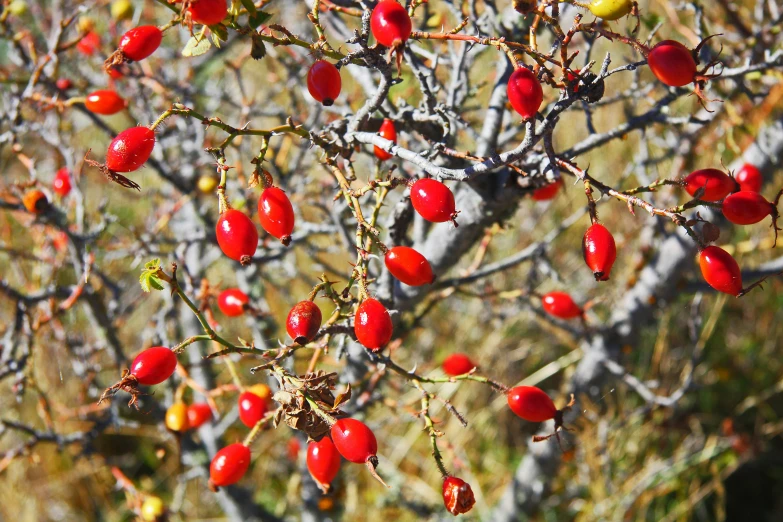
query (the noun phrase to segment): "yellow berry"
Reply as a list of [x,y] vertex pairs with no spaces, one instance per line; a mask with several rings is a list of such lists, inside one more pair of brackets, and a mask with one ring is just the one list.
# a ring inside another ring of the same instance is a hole
[[77,22],[77,27],[80,33],[87,33],[91,31],[94,27],[94,22],[91,18],[87,17],[81,17]]
[[216,188],[218,184],[218,181],[215,176],[211,175],[204,174],[198,179],[197,186],[200,191],[205,194],[211,194]]
[[272,395],[271,390],[268,385],[262,384],[255,384],[248,389],[250,392],[264,399],[270,399]]
[[26,1],[22,0],[14,0],[8,5],[8,9],[10,13],[16,16],[22,16],[26,14],[28,10],[28,6]]
[[633,0],[593,0],[588,6],[588,8],[593,15],[606,20],[617,20],[624,16],[628,15],[631,11],[633,7]]
[[169,407],[166,413],[165,420],[166,427],[170,430],[176,432],[184,432],[189,428],[188,423],[187,406],[182,402],[178,402]]
[[132,4],[130,0],[115,0],[111,5],[110,9],[111,11],[111,15],[114,19],[118,21],[130,19],[133,15],[134,10]]
[[150,496],[144,500],[142,507],[141,514],[142,519],[147,522],[156,522],[164,513],[165,507],[162,500],[158,497]]

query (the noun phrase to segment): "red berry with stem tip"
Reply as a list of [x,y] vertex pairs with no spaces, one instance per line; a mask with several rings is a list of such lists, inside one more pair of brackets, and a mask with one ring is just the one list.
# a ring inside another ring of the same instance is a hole
[[322,60],[318,60],[310,68],[307,75],[307,85],[309,92],[314,99],[326,106],[331,106],[339,96],[341,91],[341,78],[339,70],[332,63]]
[[755,166],[751,164],[744,164],[735,175],[736,180],[740,186],[740,190],[745,191],[760,192],[763,184],[763,178],[759,169]]
[[242,423],[249,428],[253,428],[257,422],[261,420],[269,410],[270,405],[267,397],[262,397],[258,395],[251,390],[249,390],[240,394],[238,401],[239,416]]
[[225,255],[234,260],[239,261],[243,264],[248,264],[258,245],[258,233],[252,221],[248,216],[241,212],[233,209],[229,209],[219,216],[216,226],[216,235],[219,246]]
[[729,195],[722,201],[722,211],[724,215],[730,222],[740,225],[748,225],[758,223],[771,214],[775,216],[777,213],[775,206],[764,198],[761,194],[751,191],[741,191]]
[[437,223],[449,221],[454,221],[457,215],[455,208],[455,199],[453,193],[446,185],[439,181],[429,178],[422,178],[413,183],[410,190],[412,204],[414,208],[425,220]]
[[358,306],[355,314],[354,325],[356,337],[361,344],[372,351],[378,351],[389,342],[392,336],[393,330],[392,320],[388,311],[380,302],[372,298],[367,298]]
[[134,28],[126,32],[121,39],[118,47],[126,58],[133,61],[139,61],[148,57],[154,53],[160,45],[162,40],[162,32],[156,26],[148,25]]
[[475,363],[465,354],[457,353],[450,355],[443,361],[442,366],[443,371],[448,375],[454,377],[468,373],[476,367]]
[[704,278],[709,285],[716,290],[731,295],[736,296],[740,294],[742,290],[742,279],[739,266],[735,259],[726,251],[716,246],[709,246],[700,251],[699,262],[701,271]]
[[424,256],[414,249],[406,246],[397,246],[389,250],[385,255],[385,263],[391,274],[400,281],[410,286],[421,286],[427,284],[431,284],[434,280],[434,276],[430,264]]
[[557,194],[563,184],[562,178],[557,180],[540,188],[535,189],[532,194],[532,198],[536,201],[545,201],[553,199]]
[[54,192],[63,197],[67,196],[71,192],[72,187],[69,170],[65,167],[61,167],[57,172],[54,178],[52,186]]
[[311,441],[308,446],[306,461],[307,467],[310,473],[316,482],[323,487],[329,485],[337,475],[339,471],[341,463],[341,456],[334,444],[327,434],[319,441]]
[[243,444],[239,443],[234,443],[218,451],[212,460],[210,466],[210,480],[213,485],[219,487],[228,486],[236,483],[244,476],[251,462],[251,454],[249,448]]
[[309,300],[305,300],[298,303],[291,309],[287,317],[286,326],[287,332],[294,341],[299,344],[305,344],[313,339],[320,329],[322,319],[322,315],[318,306],[313,302]]
[[577,305],[573,300],[570,295],[564,292],[554,291],[544,295],[542,298],[542,305],[545,311],[551,315],[563,319],[570,319],[582,316],[583,312],[582,308]]
[[442,490],[443,501],[447,511],[454,515],[464,514],[471,510],[475,503],[475,498],[470,485],[463,480],[453,476],[447,476],[444,480]]
[[249,302],[248,296],[243,292],[237,288],[231,288],[221,292],[218,297],[218,307],[223,314],[229,317],[234,317],[242,315],[245,311],[245,307]]
[[410,36],[412,29],[412,23],[409,15],[406,9],[395,0],[381,0],[372,11],[370,23],[371,25],[371,31],[377,42],[386,47],[397,47],[405,42]]
[[516,112],[521,115],[524,120],[528,120],[534,118],[542,103],[543,99],[543,90],[535,74],[530,70],[521,66],[513,72],[509,79],[507,87],[507,93],[509,101]]
[[558,411],[552,399],[543,391],[537,387],[529,386],[518,386],[508,391],[507,398],[509,406],[516,415],[525,420],[532,422],[543,422],[555,418]]
[[191,429],[196,429],[212,419],[212,411],[207,403],[194,403],[189,405],[187,411],[188,423]]
[[155,136],[154,131],[146,127],[133,127],[118,134],[110,143],[106,156],[106,167],[110,170],[116,172],[131,172],[137,170],[147,161],[151,154],[155,144]]
[[66,78],[58,78],[55,84],[58,90],[64,91],[68,90],[72,87],[72,83],[70,79]]
[[647,57],[649,67],[658,80],[669,86],[680,87],[693,82],[697,72],[697,65],[692,52],[681,43],[671,40],[664,40],[653,47]]
[[331,428],[331,437],[335,447],[342,457],[351,462],[358,463],[364,463],[376,457],[377,449],[377,442],[375,436],[368,426],[357,420],[350,418],[337,420]]
[[291,234],[294,228],[295,218],[293,208],[289,199],[283,190],[276,187],[267,187],[262,192],[258,202],[258,213],[260,222],[265,231],[277,238],[286,246],[291,243]]
[[124,110],[127,106],[126,100],[121,97],[113,90],[97,90],[88,95],[85,102],[85,107],[90,111],[97,114],[106,115],[112,115]]
[[[397,144],[397,138],[396,129],[393,120],[385,118],[382,123],[379,130],[379,135]],[[374,146],[374,153],[377,158],[382,161],[390,159],[393,155],[387,152],[378,146]]]
[[704,190],[699,199],[706,201],[718,201],[726,197],[728,194],[737,189],[737,183],[727,174],[720,170],[712,168],[707,168],[694,171],[683,180],[683,185],[688,194],[694,197],[703,186]]
[[228,10],[226,0],[193,0],[190,4],[189,10],[190,18],[194,23],[206,25],[214,25],[220,23],[226,17]]
[[95,54],[99,47],[101,43],[99,35],[95,31],[90,31],[83,37],[79,41],[75,47],[83,54],[87,56],[91,56]]
[[582,246],[584,259],[588,267],[592,270],[597,281],[608,281],[612,267],[616,259],[616,247],[614,239],[611,233],[602,225],[598,223],[594,223],[587,230],[583,238]]
[[168,379],[175,371],[177,364],[177,358],[173,351],[166,347],[159,346],[146,349],[139,354],[134,360],[130,368],[130,374],[133,375],[138,383],[144,385],[156,385]]

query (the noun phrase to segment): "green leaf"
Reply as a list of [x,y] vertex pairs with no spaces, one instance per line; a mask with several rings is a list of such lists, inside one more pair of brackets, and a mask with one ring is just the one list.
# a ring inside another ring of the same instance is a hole
[[158,271],[161,267],[160,260],[156,258],[146,263],[139,278],[140,285],[143,291],[147,293],[151,291],[151,289],[159,290],[163,290],[163,286],[160,279],[156,275]]
[[251,57],[256,60],[260,60],[266,56],[266,50],[265,43],[257,34],[253,34],[252,38],[251,49]]
[[211,44],[208,38],[202,38],[200,39],[193,35],[188,41],[181,54],[186,57],[194,57],[202,55],[209,51]]
[[212,34],[213,41],[217,47],[219,47],[219,43],[216,37],[223,41],[228,41],[228,32],[226,27],[221,24],[210,26]]
[[257,11],[255,6],[252,0],[241,0],[242,4],[248,12],[251,17],[256,15]]
[[259,11],[254,14],[249,16],[248,25],[253,28],[257,28],[261,25],[268,21],[272,16],[271,14]]

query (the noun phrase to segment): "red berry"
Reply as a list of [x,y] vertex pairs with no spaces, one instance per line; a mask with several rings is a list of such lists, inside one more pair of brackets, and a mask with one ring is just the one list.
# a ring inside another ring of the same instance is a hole
[[671,40],[664,40],[653,47],[647,58],[649,67],[655,76],[663,83],[669,86],[680,87],[693,82],[697,71],[697,65],[691,51],[681,43]]
[[456,353],[448,356],[442,363],[442,368],[445,373],[450,376],[457,376],[467,374],[477,366],[466,354]]
[[717,169],[711,168],[694,171],[686,177],[683,181],[684,186],[688,194],[695,197],[698,190],[704,187],[704,191],[700,198],[705,201],[718,201],[724,198],[738,187],[736,182],[726,173]]
[[207,403],[194,403],[189,405],[187,411],[188,423],[191,429],[196,429],[212,419],[212,411]]
[[364,463],[376,456],[377,450],[377,441],[372,431],[363,423],[357,420],[350,418],[338,420],[331,428],[331,437],[335,447],[342,457],[351,462],[358,463]]
[[339,70],[331,63],[323,60],[317,60],[311,67],[308,72],[307,79],[308,90],[313,98],[325,106],[331,106],[340,94],[341,90],[341,78]]
[[101,43],[99,35],[95,31],[90,31],[83,37],[79,41],[75,47],[83,54],[87,56],[92,56],[97,50]]
[[763,184],[763,178],[759,169],[755,166],[751,164],[744,164],[737,173],[735,177],[740,186],[740,190],[745,191],[760,192]]
[[355,334],[359,342],[367,348],[373,351],[378,351],[390,341],[393,330],[392,321],[388,311],[380,302],[372,298],[366,298],[357,308],[354,321]]
[[106,156],[106,166],[109,170],[117,172],[131,172],[136,170],[142,166],[147,160],[151,154],[155,144],[155,135],[153,131],[146,127],[133,127],[122,132],[113,139],[110,144]]
[[[379,130],[379,135],[397,144],[397,138],[396,129],[393,120],[385,118],[382,123]],[[375,155],[379,160],[384,161],[390,159],[393,155],[375,145],[374,150]],[[395,3],[393,0],[384,0],[384,3],[390,2]]]
[[532,422],[543,422],[554,418],[558,410],[549,396],[539,388],[531,386],[518,386],[510,390],[507,395],[508,404],[512,411],[518,416],[525,420]]
[[242,423],[249,428],[254,427],[256,423],[262,419],[269,410],[269,402],[267,398],[258,395],[252,391],[248,390],[239,395],[238,402],[239,416]]
[[85,102],[86,108],[93,113],[105,115],[111,115],[121,111],[127,107],[127,102],[113,90],[97,90],[88,95]]
[[257,248],[258,242],[258,233],[251,219],[243,213],[234,209],[230,209],[223,213],[219,218],[216,225],[216,233],[218,244],[225,255],[234,260],[247,264]]
[[72,188],[69,170],[65,167],[61,167],[57,172],[54,178],[52,186],[54,192],[63,197],[68,195]]
[[56,82],[56,86],[58,90],[65,91],[72,87],[72,83],[70,79],[66,78],[59,78]]
[[218,307],[223,314],[229,317],[234,317],[242,315],[244,313],[245,307],[249,302],[248,296],[243,292],[237,288],[231,288],[221,292],[218,297]]
[[376,5],[372,12],[370,23],[371,23],[371,31],[377,42],[386,47],[396,47],[405,42],[410,36],[412,29],[412,23],[406,9],[394,0],[383,0]]
[[416,181],[411,187],[410,191],[412,204],[414,208],[425,220],[436,223],[445,222],[456,218],[455,201],[453,193],[446,185],[439,181],[428,178],[424,178]]
[[709,285],[717,291],[736,296],[742,291],[742,279],[739,266],[732,256],[724,250],[716,246],[709,246],[701,251],[699,258],[700,269],[704,278]]
[[292,437],[288,442],[287,451],[287,455],[288,459],[294,462],[298,461],[298,456],[301,449],[301,444],[296,437]]
[[579,77],[575,74],[580,74],[582,70],[578,69],[574,69],[575,75],[569,71],[567,73],[567,78],[568,82],[574,82],[572,89],[572,93],[578,93],[579,89]]
[[139,61],[145,59],[155,52],[160,45],[162,40],[162,33],[156,26],[148,25],[134,28],[126,32],[120,41],[119,48],[127,59],[134,61]]
[[216,486],[221,487],[234,484],[242,478],[250,465],[251,455],[249,448],[243,444],[239,443],[235,443],[228,446],[217,452],[210,465],[210,481]]
[[306,460],[307,467],[312,476],[319,484],[326,485],[330,484],[339,472],[341,461],[341,456],[334,444],[327,434],[319,441],[313,441],[309,443]]
[[262,192],[258,202],[258,213],[260,222],[265,231],[277,238],[286,246],[290,243],[295,220],[293,208],[289,199],[283,190],[276,187],[268,187]]
[[545,201],[553,199],[557,194],[563,184],[562,179],[559,179],[554,182],[539,188],[535,189],[532,194],[532,198],[536,201]]
[[124,76],[122,72],[118,69],[115,67],[111,67],[107,69],[106,70],[107,74],[113,79],[118,80],[123,78]]
[[601,224],[595,223],[588,228],[583,238],[582,247],[584,259],[588,267],[592,270],[597,281],[605,281],[609,280],[611,270],[616,258],[616,247],[614,239],[611,233]]
[[509,79],[507,87],[507,93],[509,101],[516,112],[521,115],[524,120],[528,120],[534,118],[542,103],[543,99],[543,90],[538,80],[532,71],[524,67],[520,67],[513,72]]
[[400,281],[410,286],[421,286],[427,284],[431,284],[434,280],[434,276],[430,264],[424,256],[412,248],[405,246],[397,246],[389,250],[385,255],[385,263],[391,274]]
[[583,311],[573,300],[569,294],[562,292],[555,291],[545,294],[542,298],[542,304],[545,311],[551,315],[563,319],[570,319],[582,316]]
[[287,317],[286,326],[287,332],[292,339],[299,344],[305,344],[313,339],[321,327],[322,315],[318,306],[312,301],[306,300],[298,303],[291,309]]
[[214,25],[220,23],[226,17],[228,9],[227,8],[226,0],[193,0],[190,5],[189,12],[191,19],[194,23],[206,25]]
[[146,349],[139,354],[134,360],[130,368],[130,374],[134,376],[140,385],[156,385],[168,379],[175,371],[177,364],[177,359],[175,354],[169,348],[159,346]]
[[460,478],[449,476],[444,479],[442,490],[444,504],[447,510],[455,516],[461,514],[466,513],[471,510],[475,503],[475,498],[470,485]]
[[730,222],[740,225],[746,225],[758,223],[771,214],[776,213],[775,207],[760,194],[752,191],[741,191],[729,195],[724,200],[722,204],[722,210],[724,215]]

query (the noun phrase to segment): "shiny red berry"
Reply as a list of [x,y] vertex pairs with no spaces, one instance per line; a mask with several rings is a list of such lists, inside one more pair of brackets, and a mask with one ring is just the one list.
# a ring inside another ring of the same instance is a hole
[[134,376],[140,385],[156,385],[168,379],[175,371],[177,364],[177,359],[175,354],[169,348],[160,346],[146,349],[136,356],[130,368],[130,374]]
[[62,91],[66,91],[68,90],[72,87],[72,83],[70,79],[66,78],[59,78],[56,82],[56,88]]
[[740,190],[745,191],[760,192],[763,184],[763,178],[761,172],[755,165],[749,164],[744,164],[735,175],[736,180],[740,186]]
[[588,267],[592,270],[597,281],[605,281],[609,280],[611,270],[616,258],[616,247],[614,239],[611,233],[602,224],[596,223],[588,228],[583,238],[582,247],[584,259]]
[[444,504],[448,512],[454,515],[464,514],[471,510],[475,503],[475,498],[470,485],[460,478],[449,476],[444,479],[442,493]]
[[52,186],[55,193],[63,197],[67,196],[71,192],[72,187],[69,170],[65,167],[61,167],[57,172],[54,178]]
[[716,290],[730,295],[737,296],[742,290],[742,279],[739,266],[735,259],[726,251],[716,246],[709,246],[701,251],[699,258],[700,269],[704,278],[709,285]]
[[126,32],[120,40],[119,48],[127,59],[134,61],[139,61],[145,59],[155,52],[161,43],[163,34],[156,26],[149,25],[137,27]]
[[251,462],[251,454],[249,448],[243,444],[239,443],[234,443],[218,451],[212,460],[210,466],[210,479],[211,483],[218,487],[228,486],[236,483],[244,476]]
[[338,420],[331,428],[331,437],[335,447],[342,457],[351,462],[358,463],[364,463],[376,456],[377,452],[377,441],[372,431],[363,423],[354,419],[349,418]]
[[313,478],[321,485],[327,485],[331,483],[337,475],[339,471],[341,463],[341,456],[334,444],[327,434],[319,441],[311,441],[308,446],[306,461],[307,467]]
[[258,421],[262,419],[269,410],[270,406],[269,401],[267,397],[262,397],[249,390],[240,394],[238,401],[239,416],[242,423],[249,428],[254,427]]
[[100,46],[101,43],[99,35],[95,31],[90,31],[83,37],[79,41],[75,47],[83,54],[87,56],[93,56]]
[[216,225],[216,233],[218,244],[225,255],[234,260],[239,261],[243,264],[248,264],[251,258],[257,249],[258,241],[258,233],[251,219],[243,213],[234,209],[230,209],[223,213],[219,218]]
[[430,264],[424,256],[414,249],[406,246],[397,246],[389,250],[385,255],[385,262],[386,266],[392,275],[402,282],[410,286],[421,286],[427,284],[431,284],[434,280],[434,276]]
[[106,115],[112,115],[124,110],[127,106],[126,100],[121,97],[113,90],[97,90],[88,95],[85,102],[85,107],[90,111],[97,114]]
[[220,23],[226,17],[228,10],[226,0],[193,0],[190,5],[189,12],[191,19],[194,23],[206,25],[214,25]]
[[133,127],[118,134],[110,143],[106,156],[106,166],[109,170],[117,172],[131,172],[137,170],[147,161],[151,154],[155,144],[155,135],[153,131],[146,127]]
[[681,43],[671,40],[664,40],[653,47],[647,57],[649,67],[658,80],[669,86],[680,87],[693,82],[697,72],[697,65],[692,52]]
[[249,302],[248,295],[237,288],[231,288],[221,292],[218,297],[218,307],[223,314],[229,317],[234,317],[242,315],[245,311],[245,307]]
[[577,305],[573,300],[570,295],[564,292],[554,291],[544,295],[542,298],[542,304],[545,311],[551,315],[563,319],[570,319],[582,316],[583,312],[582,308]]
[[321,327],[322,315],[318,306],[312,301],[306,300],[298,303],[291,309],[287,317],[286,326],[287,332],[294,341],[299,344],[305,344],[313,339]]
[[322,60],[318,60],[310,68],[307,75],[307,83],[308,89],[311,95],[316,101],[320,102],[325,106],[331,106],[339,96],[341,91],[341,78],[339,70],[332,63]]
[[459,353],[449,355],[443,362],[442,367],[443,371],[448,375],[453,377],[466,374],[468,373],[476,367],[476,365],[467,355]]
[[291,242],[291,234],[294,228],[295,218],[293,208],[289,199],[283,190],[276,187],[267,187],[262,192],[258,202],[258,214],[261,225],[266,232],[279,239],[286,246]]
[[410,36],[412,29],[412,23],[407,11],[405,8],[394,0],[381,0],[372,11],[370,23],[371,25],[371,31],[377,42],[386,47],[396,47],[405,42]]
[[741,191],[729,195],[724,200],[722,204],[722,211],[724,215],[730,222],[740,225],[748,225],[758,223],[771,214],[776,214],[776,210],[773,204],[766,200],[762,195],[757,192],[749,191]]
[[532,194],[532,198],[536,201],[545,201],[553,199],[557,194],[563,184],[562,178],[552,183],[546,185],[542,187],[535,189]]
[[688,194],[695,197],[700,188],[704,187],[703,193],[700,197],[701,200],[708,201],[718,201],[726,197],[728,194],[737,189],[737,183],[727,174],[720,170],[712,168],[707,168],[694,171],[683,180],[683,184]]
[[539,388],[531,386],[518,386],[510,390],[507,395],[508,404],[512,411],[518,416],[525,420],[532,422],[543,422],[554,418],[557,413],[557,409],[549,396]]
[[543,90],[538,80],[532,71],[524,67],[520,67],[513,72],[509,79],[507,87],[507,93],[509,101],[516,112],[521,115],[524,120],[528,120],[534,118],[542,103],[543,99]]
[[437,223],[449,221],[455,219],[457,215],[455,208],[455,199],[453,193],[446,185],[439,181],[429,178],[424,178],[416,181],[411,187],[410,191],[412,204],[414,208],[425,220]]
[[373,351],[378,351],[390,341],[393,331],[392,321],[388,311],[378,300],[371,298],[367,298],[358,306],[355,316],[355,333],[358,340],[365,347]]
[[[382,123],[379,130],[379,135],[397,144],[397,138],[396,129],[393,120],[385,118]],[[393,155],[377,146],[374,146],[374,153],[377,158],[382,161],[390,159]]]
[[212,419],[212,411],[207,403],[194,403],[189,405],[187,411],[188,423],[191,429],[196,429]]

